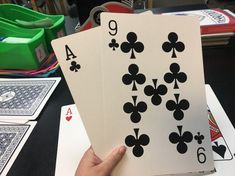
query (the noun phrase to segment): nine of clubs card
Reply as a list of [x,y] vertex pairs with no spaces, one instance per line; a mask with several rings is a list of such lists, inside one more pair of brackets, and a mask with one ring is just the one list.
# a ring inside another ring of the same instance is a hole
[[[109,150],[120,143],[125,144],[128,148],[127,154],[116,169],[113,175],[150,175],[173,174],[189,172],[197,172],[214,170],[207,115],[202,59],[199,22],[196,18],[149,15],[102,13],[101,17],[102,37],[103,35],[101,59],[102,66],[103,88],[104,123],[105,129],[105,152]],[[146,169],[142,167],[146,162],[149,163]],[[131,21],[131,25],[127,24]]]

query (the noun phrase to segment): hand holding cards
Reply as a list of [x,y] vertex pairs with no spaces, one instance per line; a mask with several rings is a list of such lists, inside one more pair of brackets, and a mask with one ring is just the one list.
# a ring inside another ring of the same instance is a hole
[[137,176],[148,175],[154,175],[208,172],[214,169],[207,116],[200,37],[200,27],[197,18],[185,17],[129,14],[101,13],[101,26],[93,29],[53,41],[53,46],[85,126],[88,135],[96,153],[103,158],[115,145],[124,144],[128,147],[126,155],[116,169],[112,175],[133,175]]

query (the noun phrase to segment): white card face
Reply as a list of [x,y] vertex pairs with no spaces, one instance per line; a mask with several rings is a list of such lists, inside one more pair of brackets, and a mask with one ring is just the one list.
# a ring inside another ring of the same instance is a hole
[[103,149],[103,133],[102,98],[101,72],[100,53],[100,29],[101,28],[98,27],[82,32],[77,33],[63,38],[57,39],[52,42],[52,45],[66,80],[70,89],[71,93],[80,113],[87,131],[88,135],[93,147],[94,151],[99,155]]
[[42,109],[53,92],[58,84],[61,78],[29,78],[25,79],[0,79],[0,120],[11,121],[29,120],[33,120],[37,118],[40,113]]
[[8,172],[17,157],[23,146],[27,140],[32,131],[36,124],[36,122],[27,122],[29,123],[22,124],[2,123],[0,125],[0,171],[0,175],[3,176],[7,175]]
[[211,175],[216,176],[231,176],[231,173],[235,172],[234,171],[235,161],[234,157],[235,149],[235,130],[226,114],[210,86],[206,84],[206,95],[207,99],[208,107],[210,110],[209,116],[210,128],[211,135],[212,139],[211,138],[214,159],[215,163],[216,172]]
[[87,149],[89,148],[90,144],[89,140],[82,121],[75,104],[73,105],[63,106],[61,109],[60,127],[59,132],[58,148],[57,153],[56,169],[55,174],[57,176],[74,175],[79,162]]
[[[102,47],[102,58],[101,56],[103,75],[103,96],[105,136],[106,145],[104,149],[108,151],[115,146],[119,144],[124,144],[128,147],[127,154],[116,169],[114,175],[134,175],[138,176],[147,175],[175,174],[189,172],[209,171],[214,168],[207,115],[201,47],[199,21],[194,17],[182,17],[126,14],[102,13],[101,18],[103,42]],[[142,167],[148,162],[148,167],[144,168]]]

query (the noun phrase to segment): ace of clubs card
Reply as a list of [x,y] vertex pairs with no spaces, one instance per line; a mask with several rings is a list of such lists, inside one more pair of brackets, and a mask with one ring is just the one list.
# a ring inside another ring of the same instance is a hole
[[52,45],[65,77],[74,100],[77,106],[85,127],[93,148],[97,154],[103,153],[103,144],[104,146],[103,138],[104,140],[102,129],[103,129],[102,106],[102,102],[101,65],[99,57],[100,57],[100,29],[101,28],[97,27],[92,29],[74,34],[69,36],[57,39],[52,41]]
[[[138,176],[147,175],[151,175],[174,174],[192,172],[210,171],[214,168],[207,115],[202,58],[200,35],[200,26],[197,18],[183,17],[127,14],[101,13],[101,24],[102,48],[101,59],[103,83],[103,87],[104,137],[106,142],[104,146],[105,151],[109,151],[118,144],[125,144],[128,149],[126,155],[115,170],[113,175],[121,175],[125,176],[132,175]],[[143,167],[147,162],[149,167]]]

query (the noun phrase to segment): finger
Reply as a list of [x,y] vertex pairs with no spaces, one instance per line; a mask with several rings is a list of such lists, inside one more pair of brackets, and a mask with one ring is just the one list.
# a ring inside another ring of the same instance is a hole
[[104,175],[110,175],[112,171],[122,158],[124,155],[126,151],[126,147],[125,146],[122,146],[115,148],[104,160],[100,165],[100,168],[101,170]]
[[86,152],[84,154],[81,160],[80,161],[76,171],[76,176],[79,175],[83,175],[83,173],[95,166],[101,163],[102,161],[101,159],[96,156],[91,146],[90,148],[88,148]]
[[91,146],[85,153],[83,157],[86,163],[90,166],[94,166],[99,164],[103,161],[97,156],[96,157],[96,153],[95,155],[93,148]]

